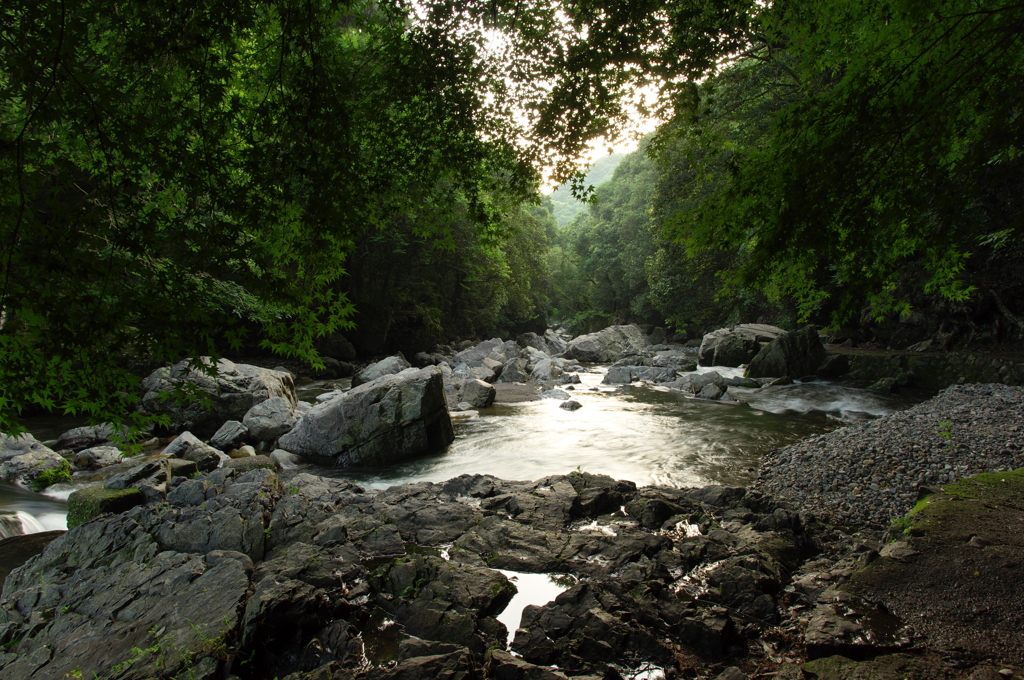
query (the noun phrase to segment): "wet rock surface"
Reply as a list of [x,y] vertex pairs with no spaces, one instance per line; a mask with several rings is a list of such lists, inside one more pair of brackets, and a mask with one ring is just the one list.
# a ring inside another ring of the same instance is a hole
[[[747,653],[750,634],[772,624],[791,561],[813,550],[813,540],[796,514],[745,490],[714,487],[699,489],[636,488],[633,484],[583,472],[520,483],[478,475],[369,492],[350,482],[299,474],[284,480],[268,469],[241,474],[224,467],[178,484],[166,499],[99,517],[67,532],[7,579],[0,607],[0,677],[60,677],[79,670],[86,677],[182,677],[191,668],[197,677],[306,678],[463,672],[473,677],[542,677],[621,674],[648,662],[672,670],[681,656],[711,668],[720,659]],[[496,619],[516,590],[498,568],[574,575],[579,582],[552,603],[525,609],[521,631],[508,631]],[[487,652],[509,644],[520,657],[487,658]],[[723,568],[745,576],[725,578]]]

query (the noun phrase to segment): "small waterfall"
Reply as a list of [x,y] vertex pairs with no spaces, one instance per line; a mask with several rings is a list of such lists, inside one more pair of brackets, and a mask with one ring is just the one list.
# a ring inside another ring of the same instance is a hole
[[23,511],[16,511],[12,513],[4,513],[0,514],[0,539],[15,536],[42,532],[47,530],[43,524],[31,514]]

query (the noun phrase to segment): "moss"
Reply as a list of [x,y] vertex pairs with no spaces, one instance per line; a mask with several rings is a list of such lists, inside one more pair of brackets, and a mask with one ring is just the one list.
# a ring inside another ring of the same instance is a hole
[[34,491],[39,492],[52,485],[63,482],[70,482],[72,478],[72,469],[70,463],[63,459],[59,467],[44,471],[33,480],[31,485]]
[[1018,505],[1024,497],[1024,468],[1016,471],[992,473],[984,473],[943,486],[944,492],[951,497],[963,500],[972,500],[981,499],[993,503],[1008,503],[1012,505]]
[[97,486],[85,488],[75,492],[68,498],[68,512],[67,523],[69,529],[80,525],[102,514],[122,512],[144,502],[144,497],[139,489],[129,488],[120,490],[116,489],[109,489]]

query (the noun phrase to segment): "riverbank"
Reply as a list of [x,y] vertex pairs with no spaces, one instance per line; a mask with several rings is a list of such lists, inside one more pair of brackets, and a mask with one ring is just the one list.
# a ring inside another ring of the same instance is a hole
[[923,490],[983,472],[1000,472],[1024,467],[1024,388],[997,384],[953,385],[935,397],[903,411],[822,434],[770,452],[762,459],[760,473],[752,488],[788,500],[801,509],[833,523],[845,526],[883,528],[911,510]]
[[[942,472],[952,478],[1013,464],[1014,457],[968,455],[992,450],[992,441],[1017,443],[1021,389],[990,385],[953,387],[918,407],[793,444],[766,458],[754,489],[718,486],[688,488],[644,487],[583,471],[521,483],[479,474],[370,490],[346,480],[260,470],[238,473],[225,469],[173,482],[168,496],[119,514],[103,516],[63,535],[6,583],[0,609],[0,677],[166,677],[313,680],[361,678],[413,679],[443,676],[558,680],[565,677],[642,678],[936,678],[962,680],[1011,677],[1022,664],[1019,580],[1024,549],[1014,525],[1024,504],[1019,475],[987,481],[988,496],[967,482],[945,484],[949,493],[921,506],[914,518],[884,530],[882,513],[853,533],[802,493],[783,501],[763,492],[781,479],[787,465],[802,462],[809,478],[845,453],[860,464],[930,443],[922,437],[936,417],[952,425],[949,448],[971,465]],[[522,574],[548,574],[544,597],[508,608],[519,585],[527,596],[532,586]],[[818,446],[823,455],[802,461],[794,452]],[[853,508],[871,501],[869,495],[854,495]]]

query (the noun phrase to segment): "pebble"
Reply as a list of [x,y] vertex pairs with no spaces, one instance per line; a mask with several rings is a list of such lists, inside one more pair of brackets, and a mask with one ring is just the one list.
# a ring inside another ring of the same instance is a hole
[[933,398],[907,410],[819,435],[770,452],[762,460],[759,475],[751,488],[788,500],[804,511],[843,525],[883,528],[904,515],[916,504],[920,487],[947,483],[983,472],[995,472],[1024,468],[1024,436],[1018,425],[1024,421],[1024,388],[999,384],[952,385]]

